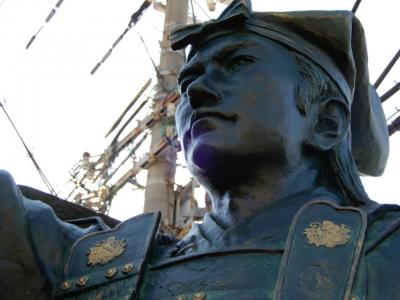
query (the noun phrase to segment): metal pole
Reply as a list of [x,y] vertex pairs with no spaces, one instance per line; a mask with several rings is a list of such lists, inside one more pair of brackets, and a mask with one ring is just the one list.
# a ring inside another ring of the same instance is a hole
[[[164,225],[172,225],[173,221],[174,199],[174,181],[176,165],[176,157],[174,149],[169,145],[163,152],[158,155],[156,160],[148,169],[147,183],[145,193],[144,213],[155,210],[160,210],[162,214],[162,221]],[[176,86],[177,75],[184,62],[184,56],[183,52],[176,52],[172,51],[169,45],[169,33],[172,27],[179,24],[186,24],[187,20],[188,0],[168,0],[165,11],[165,17],[163,35],[161,43],[161,52],[160,63],[158,68],[159,74],[157,90],[154,102],[161,101],[166,98],[168,94],[175,90]],[[152,128],[152,135],[151,148],[159,144],[165,133],[166,116],[158,121]]]

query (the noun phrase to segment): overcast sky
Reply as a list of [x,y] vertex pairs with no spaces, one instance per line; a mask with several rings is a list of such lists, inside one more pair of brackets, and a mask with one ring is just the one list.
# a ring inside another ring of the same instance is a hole
[[[40,27],[58,0],[0,0],[0,98],[6,97],[7,102],[5,106],[49,180],[57,190],[65,194],[69,169],[80,159],[83,152],[88,151],[93,154],[100,154],[111,140],[105,140],[104,135],[118,116],[148,78],[154,77],[154,71],[143,46],[134,30],[129,32],[104,65],[92,76],[90,71],[125,28],[132,13],[138,9],[143,0],[65,0],[50,23],[46,24],[29,49],[24,49],[30,38]],[[363,0],[357,13],[365,28],[369,50],[370,78],[373,83],[400,46],[397,30],[399,26],[398,12],[400,7],[398,0],[371,1]],[[21,144],[1,110],[0,112],[0,134],[2,142],[0,149],[0,168],[8,170],[18,183],[46,190]],[[387,168],[383,177],[363,179],[370,197],[380,202],[400,203],[398,188],[400,181],[400,132],[391,138],[391,152]],[[253,0],[253,10],[351,9],[355,1],[343,0]],[[150,7],[135,28],[143,37],[155,61],[159,60],[159,44],[163,23],[163,14]],[[124,219],[140,212],[143,200],[141,194],[127,187],[117,198],[111,215]],[[382,94],[400,79],[400,61],[377,91]],[[388,117],[400,106],[400,92],[385,103],[385,112]],[[203,20],[208,19],[195,2],[194,9],[197,16]],[[196,0],[206,10],[205,0]],[[140,178],[144,185],[146,176],[144,172]]]

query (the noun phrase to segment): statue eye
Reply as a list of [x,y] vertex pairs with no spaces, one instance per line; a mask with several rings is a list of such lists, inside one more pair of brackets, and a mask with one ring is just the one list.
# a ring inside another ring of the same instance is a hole
[[255,60],[253,57],[245,55],[238,55],[229,60],[226,66],[226,67],[228,70],[229,71],[235,71],[244,65],[254,62]]

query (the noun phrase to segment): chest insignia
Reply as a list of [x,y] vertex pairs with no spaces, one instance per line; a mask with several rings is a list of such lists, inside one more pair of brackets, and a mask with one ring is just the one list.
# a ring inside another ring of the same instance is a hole
[[87,251],[88,258],[87,262],[88,266],[102,265],[110,261],[114,258],[122,254],[125,250],[126,244],[127,246],[126,239],[120,240],[114,237],[111,237],[106,240],[101,241],[97,243]]
[[309,225],[309,227],[304,230],[303,234],[305,234],[307,238],[309,243],[315,245],[316,247],[323,246],[329,248],[333,248],[337,246],[346,244],[350,238],[350,231],[344,224],[338,225],[330,221],[325,220],[322,223],[318,222],[314,222]]

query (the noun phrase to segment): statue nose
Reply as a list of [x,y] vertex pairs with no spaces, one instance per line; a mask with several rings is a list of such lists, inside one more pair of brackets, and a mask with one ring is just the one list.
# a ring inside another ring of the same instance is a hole
[[190,104],[194,110],[206,106],[212,106],[216,104],[221,101],[221,94],[214,85],[210,81],[205,78],[199,78],[192,83],[188,88],[188,96]]

